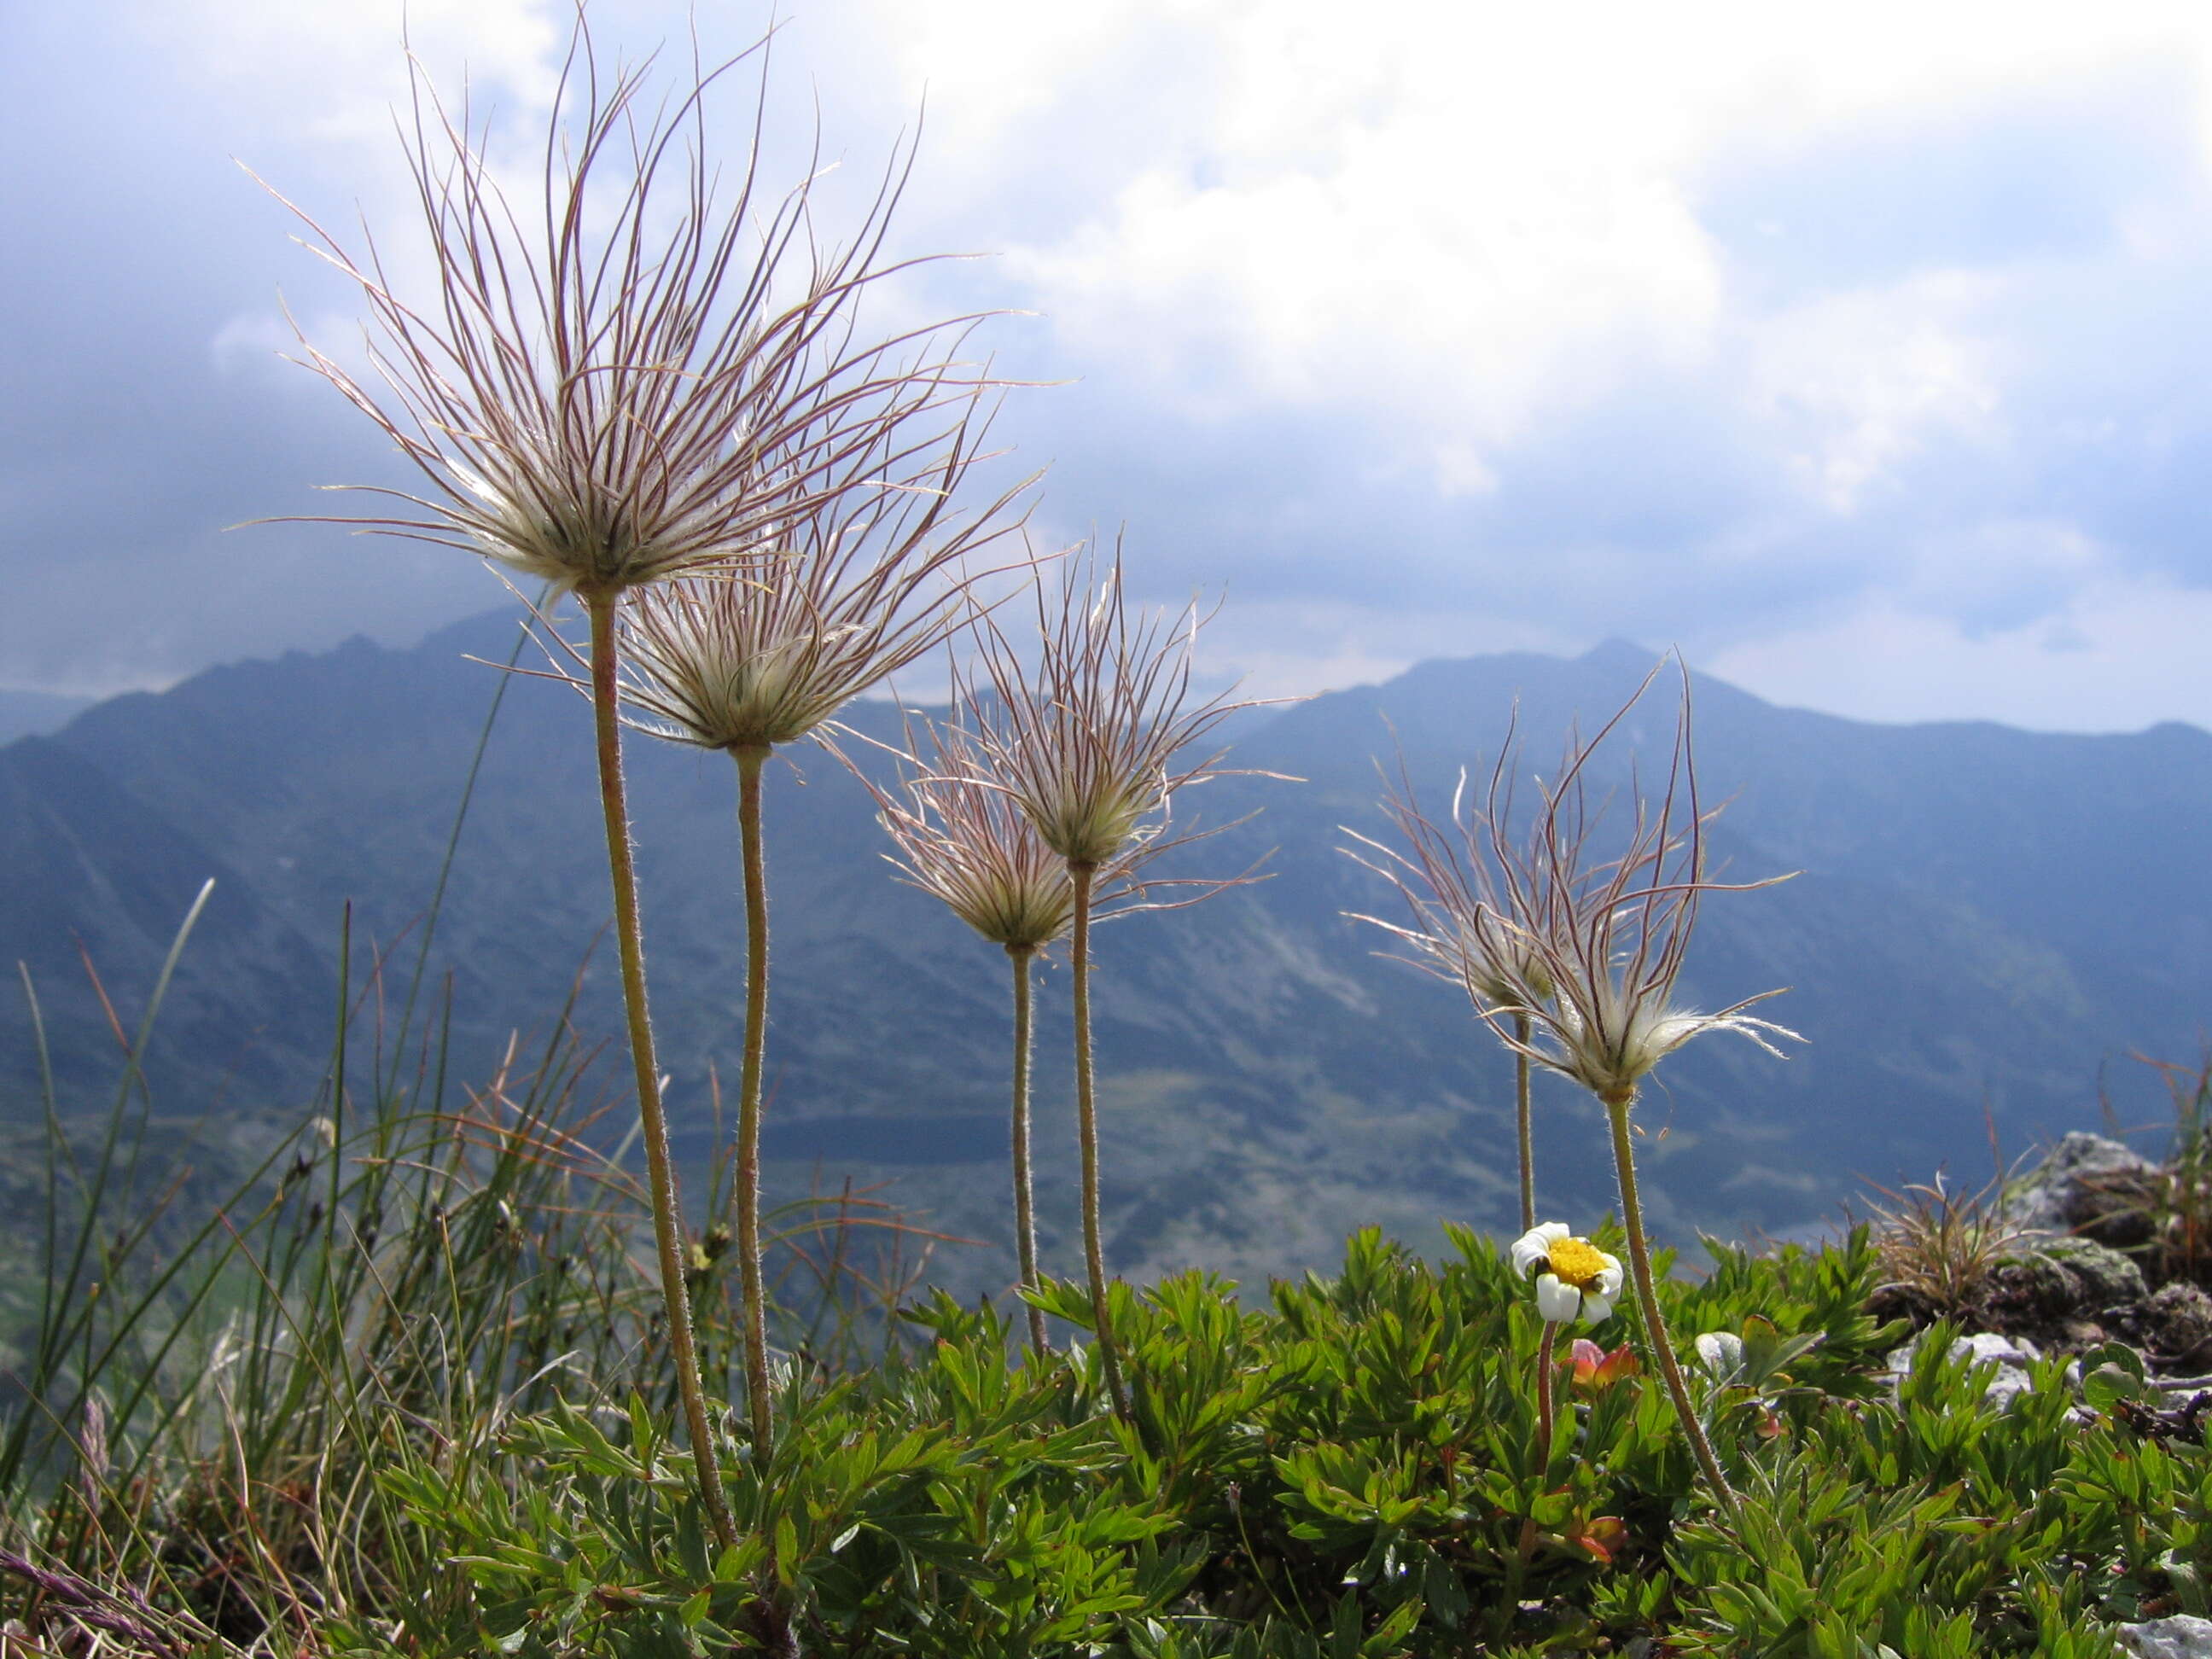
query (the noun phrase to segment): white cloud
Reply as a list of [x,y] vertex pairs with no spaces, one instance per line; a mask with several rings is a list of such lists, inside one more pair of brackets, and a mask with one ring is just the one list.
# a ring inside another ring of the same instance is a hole
[[[1395,0],[1350,10],[1329,0],[1138,0],[1112,10],[1019,8],[1009,0],[945,0],[873,15],[901,83],[929,86],[945,166],[975,198],[1038,169],[1070,172],[1095,204],[1042,242],[1015,236],[1008,263],[1077,352],[1208,418],[1282,401],[1413,410],[1484,445],[1509,441],[1540,410],[1603,398],[1647,362],[1694,362],[1724,319],[1718,258],[1687,198],[1698,168],[1711,157],[1751,149],[1783,156],[1831,125],[1874,109],[1945,105],[2153,52],[2212,65],[2212,16],[2190,5],[2134,6],[2086,21],[2076,7],[1886,4],[1831,11],[1750,4],[1668,9],[1626,4],[1569,9]],[[1923,328],[1890,357],[1881,385],[1837,390],[1842,452],[1820,460],[1826,490],[1846,499],[1877,471],[1921,398],[1954,396],[1955,343]],[[1860,376],[1863,339],[1832,331],[1817,375]]]
[[2002,395],[1998,350],[1975,331],[1975,312],[1994,285],[1991,279],[1946,271],[1877,291],[1826,295],[1743,324],[1747,356],[1743,394],[1750,411],[1784,437],[1786,465],[1809,498],[1833,514],[1845,517],[1899,465],[1920,453],[1929,439],[1941,436],[1987,443],[1996,440]]
[[2015,621],[2002,613],[2025,608],[2031,619],[2042,614],[2054,596],[2089,596],[2125,580],[2112,551],[2070,524],[2028,519],[2004,519],[1925,534],[1903,549],[1897,572],[1884,588],[1905,606],[1951,618],[1972,634],[1986,631],[1993,617],[2000,625]]
[[1712,253],[1666,163],[1680,153],[1681,127],[1647,77],[1624,66],[1573,81],[1520,70],[1462,12],[1396,6],[1352,15],[1337,6],[1293,4],[1214,8],[1187,40],[1155,30],[1154,46],[1219,66],[1212,99],[1167,112],[1154,143],[1127,154],[1125,175],[1093,213],[1054,240],[1017,246],[1008,262],[1076,354],[1106,361],[1148,395],[1212,419],[1282,404],[1403,419],[1408,412],[1478,447],[1508,441],[1535,411],[1602,395],[1646,362],[1692,360],[1703,349],[1720,298]]
[[[1501,647],[1572,648],[1607,633],[1680,636],[1783,674],[1794,641],[1810,652],[1800,679],[1869,707],[1972,702],[1942,675],[1854,682],[1851,653],[1986,669],[2022,719],[2051,717],[2029,664],[2063,635],[2150,642],[2212,575],[2193,505],[2212,441],[2212,345],[2199,298],[2212,268],[2212,13],[2197,3],[2019,4],[1528,8],[1496,0],[1157,0],[1040,8],[1022,0],[808,0],[777,40],[775,143],[803,147],[815,88],[840,192],[863,191],[926,88],[930,117],[897,246],[1001,252],[884,291],[889,321],[1006,304],[1046,313],[981,331],[1004,371],[1083,384],[1014,397],[995,436],[1062,466],[1046,508],[1060,523],[1128,522],[1150,591],[1236,581],[1218,636],[1273,688],[1376,675],[1425,655]],[[322,340],[345,345],[356,300],[283,246],[283,216],[223,168],[228,149],[341,222],[356,199],[404,258],[410,218],[389,112],[405,90],[398,0],[99,0],[125,23],[77,63],[59,13],[30,25],[76,82],[29,81],[14,106],[41,130],[106,94],[77,179],[18,179],[19,222],[49,228],[57,246],[24,268],[54,289],[52,340],[24,383],[54,387],[41,454],[83,429],[85,472],[138,468],[137,518],[82,522],[83,555],[161,556],[146,527],[288,507],[268,480],[304,471],[284,437],[356,465],[243,365],[289,339],[270,296],[281,283]],[[409,0],[410,27],[441,88],[471,82],[517,132],[543,115],[566,29],[562,0]],[[688,33],[676,0],[593,0],[601,42],[631,57]],[[149,340],[173,315],[192,331],[178,358],[228,388],[153,385]],[[709,58],[746,46],[768,12],[719,7],[697,17]],[[285,424],[259,462],[210,460],[272,412]],[[50,457],[3,486],[46,501],[68,469]],[[159,617],[166,669],[189,665],[191,621]],[[112,337],[115,362],[63,377],[50,365]],[[77,304],[50,273],[74,258],[100,272]],[[218,419],[118,421],[125,408],[225,410]]]
[[1424,660],[1511,652],[1574,655],[1590,643],[1572,634],[1486,612],[1455,609],[1430,611],[1415,617],[1383,607],[1266,599],[1237,602],[1233,594],[1201,638],[1200,668],[1211,684],[1236,681],[1242,695],[1256,698],[1288,697],[1385,682]]
[[2106,577],[2082,586],[2049,615],[2013,628],[1972,632],[1941,614],[1911,611],[1882,599],[1827,622],[1700,655],[1698,668],[1778,702],[1884,722],[1985,718],[2039,729],[2099,732],[2136,730],[2162,720],[2180,719],[2212,729],[2212,667],[2203,642],[2212,636],[2212,593],[2156,580]]
[[405,108],[409,88],[404,39],[441,86],[459,87],[465,76],[484,99],[502,104],[513,115],[527,117],[550,103],[564,27],[555,21],[559,9],[549,0],[126,0],[131,33],[165,54],[176,73],[197,82],[228,114],[227,125],[242,139],[357,148],[373,162],[391,150],[394,110]]
[[[2004,186],[2005,122],[2124,125],[2130,101],[2187,100],[2174,172],[2203,175],[2209,117],[2190,77],[2212,77],[2212,14],[2181,3],[2113,8],[2090,19],[2064,5],[1544,9],[1385,1],[1352,12],[1323,0],[1133,0],[1111,13],[1054,8],[1031,26],[1001,0],[867,9],[881,88],[931,89],[933,172],[947,174],[955,218],[987,229],[1011,297],[1044,313],[1056,344],[1050,372],[1084,378],[1084,416],[1059,441],[1104,452],[1089,511],[1173,524],[1162,489],[1184,494],[1183,520],[1210,525],[1203,570],[1291,571],[1310,592],[1335,549],[1340,592],[1389,594],[1407,640],[1427,633],[1411,601],[1425,573],[1498,596],[1505,628],[1567,637],[1652,628],[1754,638],[1852,592],[1982,632],[2048,611],[2132,550],[2065,550],[2066,502],[2041,499],[2037,469],[2074,420],[2048,381],[2101,370],[2066,349],[2068,306],[2127,316],[2147,282],[2203,258],[2197,220],[2057,155],[2098,246],[2074,253],[1999,223],[1971,191]],[[1849,208],[1877,244],[1888,231],[1882,191],[1916,186],[1914,149],[1954,145],[1961,120],[1983,123],[1942,190],[1913,202],[1915,246],[1776,289],[1721,238],[1703,200],[1717,167],[1765,173],[1810,259],[1853,251],[1830,221]],[[1318,623],[1268,673],[1310,649],[1313,681],[1407,657],[1347,612],[1334,643]],[[2097,442],[2121,452],[2151,432],[2106,414]],[[2167,416],[2168,447],[2187,447],[2195,403]],[[1829,172],[1793,198],[1792,174],[1826,152]],[[1871,164],[1839,141],[1878,134]],[[1857,200],[1824,200],[1839,167]],[[1244,506],[1189,511],[1206,490]],[[1269,545],[1238,551],[1240,522]]]

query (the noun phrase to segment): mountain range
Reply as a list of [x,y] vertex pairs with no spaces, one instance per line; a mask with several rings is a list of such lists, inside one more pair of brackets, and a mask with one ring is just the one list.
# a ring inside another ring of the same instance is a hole
[[[1693,696],[1698,775],[1729,877],[1791,880],[1707,901],[1680,991],[1703,1008],[1788,986],[1759,1010],[1805,1036],[1782,1061],[1725,1034],[1703,1037],[1666,1062],[1639,1110],[1654,1224],[1664,1237],[1814,1231],[1877,1182],[1987,1178],[1992,1139],[2008,1157],[2110,1110],[2126,1124],[2156,1122],[2165,1094],[2137,1055],[2195,1061],[2212,986],[2212,878],[2198,837],[2212,817],[2212,734],[2174,723],[2120,737],[2038,734],[1978,722],[1882,726],[1782,708],[1698,676]],[[91,1110],[194,892],[216,882],[161,1015],[148,1070],[159,1109],[250,1142],[309,1111],[328,1067],[343,927],[350,927],[356,996],[380,949],[404,977],[495,693],[501,694],[428,960],[452,985],[451,1071],[465,1082],[489,1076],[514,1033],[542,1038],[564,1008],[592,1043],[620,1030],[586,705],[562,686],[500,672],[517,638],[512,617],[484,617],[399,651],[366,643],[212,670],[163,693],[118,697],[0,749],[0,950],[25,964],[65,1110]],[[1484,775],[1512,725],[1536,770],[1617,708],[1653,667],[1653,653],[1616,641],[1573,660],[1515,654],[1424,663],[1394,679],[1239,716],[1228,776],[1179,802],[1176,822],[1229,825],[1179,854],[1188,873],[1268,873],[1187,909],[1130,916],[1100,930],[1097,997],[1111,1263],[1140,1275],[1197,1264],[1243,1277],[1326,1263],[1367,1222],[1430,1247],[1443,1218],[1504,1231],[1515,1221],[1510,1065],[1457,990],[1387,957],[1388,937],[1346,912],[1395,916],[1389,889],[1345,854],[1346,827],[1382,838],[1378,761],[1441,813],[1462,766]],[[896,1202],[978,1245],[942,1250],[939,1276],[978,1287],[1005,1279],[1006,964],[932,899],[896,882],[865,793],[836,758],[806,748],[769,772],[767,810],[774,953],[768,1147],[777,1190],[890,1178]],[[716,1133],[709,1068],[733,1069],[744,970],[731,766],[724,757],[635,738],[629,751],[656,1015],[679,1140],[696,1191]],[[1065,971],[1042,979],[1037,1074],[1045,1248],[1054,1267],[1077,1267]],[[1601,1120],[1570,1085],[1539,1081],[1537,1165],[1544,1214],[1592,1223],[1613,1199]],[[1624,811],[1631,757],[1663,771],[1675,702],[1663,682],[1621,724],[1598,780]],[[36,1117],[40,1057],[27,1002],[0,1012],[0,1121]],[[896,734],[896,710],[866,702],[846,718],[878,738]],[[622,1069],[603,1053],[596,1075],[611,1096]]]
[[90,697],[17,690],[0,690],[0,744],[23,736],[49,733],[65,725],[70,720],[98,700]]

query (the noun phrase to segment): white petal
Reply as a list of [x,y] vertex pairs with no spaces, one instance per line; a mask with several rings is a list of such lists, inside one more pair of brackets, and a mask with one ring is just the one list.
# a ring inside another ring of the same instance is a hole
[[1597,1294],[1609,1299],[1618,1297],[1623,1283],[1623,1269],[1619,1259],[1606,1253],[1598,1252],[1605,1265],[1595,1277],[1594,1287]]
[[1570,1237],[1570,1230],[1565,1223],[1542,1223],[1525,1233],[1510,1249],[1510,1256],[1516,1275],[1524,1275],[1547,1259],[1551,1245]]
[[1607,1293],[1585,1291],[1582,1298],[1581,1316],[1584,1321],[1591,1324],[1600,1324],[1611,1316],[1613,1308],[1613,1298]]
[[1565,1284],[1554,1274],[1547,1273],[1539,1276],[1535,1284],[1536,1300],[1540,1317],[1549,1323],[1565,1323],[1573,1321],[1581,1311],[1584,1297],[1573,1287]]

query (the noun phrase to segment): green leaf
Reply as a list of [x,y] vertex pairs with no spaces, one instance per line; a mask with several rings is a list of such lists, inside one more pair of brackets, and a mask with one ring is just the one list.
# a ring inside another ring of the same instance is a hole
[[2089,1405],[2100,1412],[2110,1414],[2120,1401],[2138,1398],[2143,1389],[2142,1379],[2118,1364],[2107,1361],[2085,1371],[2082,1379],[2083,1395]]

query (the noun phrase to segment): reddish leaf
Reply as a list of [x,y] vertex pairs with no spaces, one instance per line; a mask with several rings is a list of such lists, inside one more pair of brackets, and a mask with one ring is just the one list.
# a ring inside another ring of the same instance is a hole
[[1607,1352],[1589,1339],[1576,1339],[1570,1353],[1573,1384],[1577,1391],[1588,1394],[1604,1391],[1621,1381],[1640,1374],[1640,1364],[1626,1343]]
[[1593,1518],[1578,1531],[1566,1534],[1565,1541],[1583,1550],[1602,1565],[1611,1565],[1615,1554],[1626,1541],[1627,1529],[1624,1520],[1620,1516],[1606,1516]]

